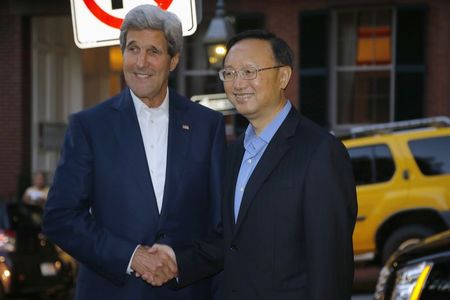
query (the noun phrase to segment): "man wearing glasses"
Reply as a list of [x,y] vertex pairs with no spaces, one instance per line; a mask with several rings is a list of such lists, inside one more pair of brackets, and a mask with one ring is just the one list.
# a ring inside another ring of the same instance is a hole
[[[350,161],[345,148],[336,138],[300,114],[284,96],[293,70],[293,57],[291,49],[283,40],[265,31],[258,30],[241,33],[229,41],[223,69],[219,72],[226,94],[239,113],[246,117],[250,123],[245,133],[231,147],[228,158],[222,210],[224,240],[212,242],[196,242],[195,247],[175,250],[179,271],[179,283],[183,285],[193,281],[224,264],[224,285],[225,299],[241,300],[262,299],[299,299],[317,300],[350,299],[353,279],[353,265],[352,234],[357,214],[356,193]],[[162,246],[156,246],[152,249],[168,250]]]

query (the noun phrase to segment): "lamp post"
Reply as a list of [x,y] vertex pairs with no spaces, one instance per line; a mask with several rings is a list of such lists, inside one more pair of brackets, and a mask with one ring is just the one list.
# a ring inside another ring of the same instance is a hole
[[218,69],[222,67],[223,59],[227,51],[226,47],[226,43],[230,37],[234,34],[233,28],[229,20],[225,17],[224,0],[217,0],[216,5],[215,16],[211,21],[204,37],[203,42],[207,49],[208,61],[211,68]]

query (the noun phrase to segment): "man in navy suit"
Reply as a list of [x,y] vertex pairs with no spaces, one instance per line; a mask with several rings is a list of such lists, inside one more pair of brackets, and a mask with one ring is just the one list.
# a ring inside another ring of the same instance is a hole
[[[224,267],[223,289],[225,300],[254,300],[258,299],[289,300],[350,300],[353,278],[353,261],[352,236],[357,214],[356,192],[351,165],[346,149],[336,138],[300,114],[285,97],[285,91],[294,68],[292,51],[283,40],[265,31],[258,30],[244,32],[229,40],[223,68],[219,73],[228,97],[239,112],[248,119],[250,123],[245,133],[231,145],[227,162],[222,209],[223,229],[223,239],[195,242],[195,247],[175,247],[176,261],[179,268],[178,283],[184,286],[203,276],[216,272],[218,268]],[[150,251],[171,251],[168,247],[155,245]]]
[[169,74],[178,66],[182,44],[182,28],[177,16],[152,5],[142,5],[133,9],[127,14],[121,27],[120,40],[123,56],[123,71],[127,87],[118,95],[92,108],[72,115],[53,183],[45,209],[43,231],[48,237],[80,262],[76,291],[76,299],[157,299],[204,300],[211,299],[213,293],[211,279],[203,280],[185,289],[174,291],[163,286],[156,288],[139,278],[140,274],[155,274],[151,279],[158,283],[157,271],[168,277],[175,277],[178,271],[175,264],[165,266],[145,249],[157,242],[176,247],[194,239],[207,239],[215,236],[220,228],[220,201],[225,141],[224,124],[222,115],[190,101],[168,87]]

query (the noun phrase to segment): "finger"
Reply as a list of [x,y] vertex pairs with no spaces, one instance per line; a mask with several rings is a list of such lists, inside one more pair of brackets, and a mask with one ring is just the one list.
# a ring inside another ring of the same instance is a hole
[[157,272],[155,275],[155,277],[156,279],[166,281],[174,277],[175,275],[174,273],[170,271],[170,269],[165,265],[161,265],[163,266],[159,267]]
[[166,253],[160,253],[158,256],[159,260],[163,263],[164,267],[166,270],[166,272],[168,272],[173,275],[171,276],[175,276],[178,274],[178,270],[177,265],[174,261],[173,258]]
[[145,281],[151,281],[153,280],[153,276],[149,273],[146,273],[142,274],[141,278]]
[[175,275],[175,277],[178,273],[178,269],[177,265],[173,260],[172,258],[168,257],[167,258],[167,262],[166,264],[171,273]]
[[158,253],[161,249],[161,248],[158,244],[154,244],[152,247],[146,248],[147,252],[153,254],[154,254]]
[[168,246],[164,245],[154,244],[148,251],[148,252],[157,256],[159,261],[162,262],[169,272],[175,275],[179,272],[177,267],[175,255],[172,249]]

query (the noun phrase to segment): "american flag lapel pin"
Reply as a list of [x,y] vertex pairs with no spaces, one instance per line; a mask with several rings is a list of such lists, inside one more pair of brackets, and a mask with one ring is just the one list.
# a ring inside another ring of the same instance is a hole
[[186,130],[190,130],[190,129],[189,125],[185,124],[183,124],[182,127],[182,129]]

